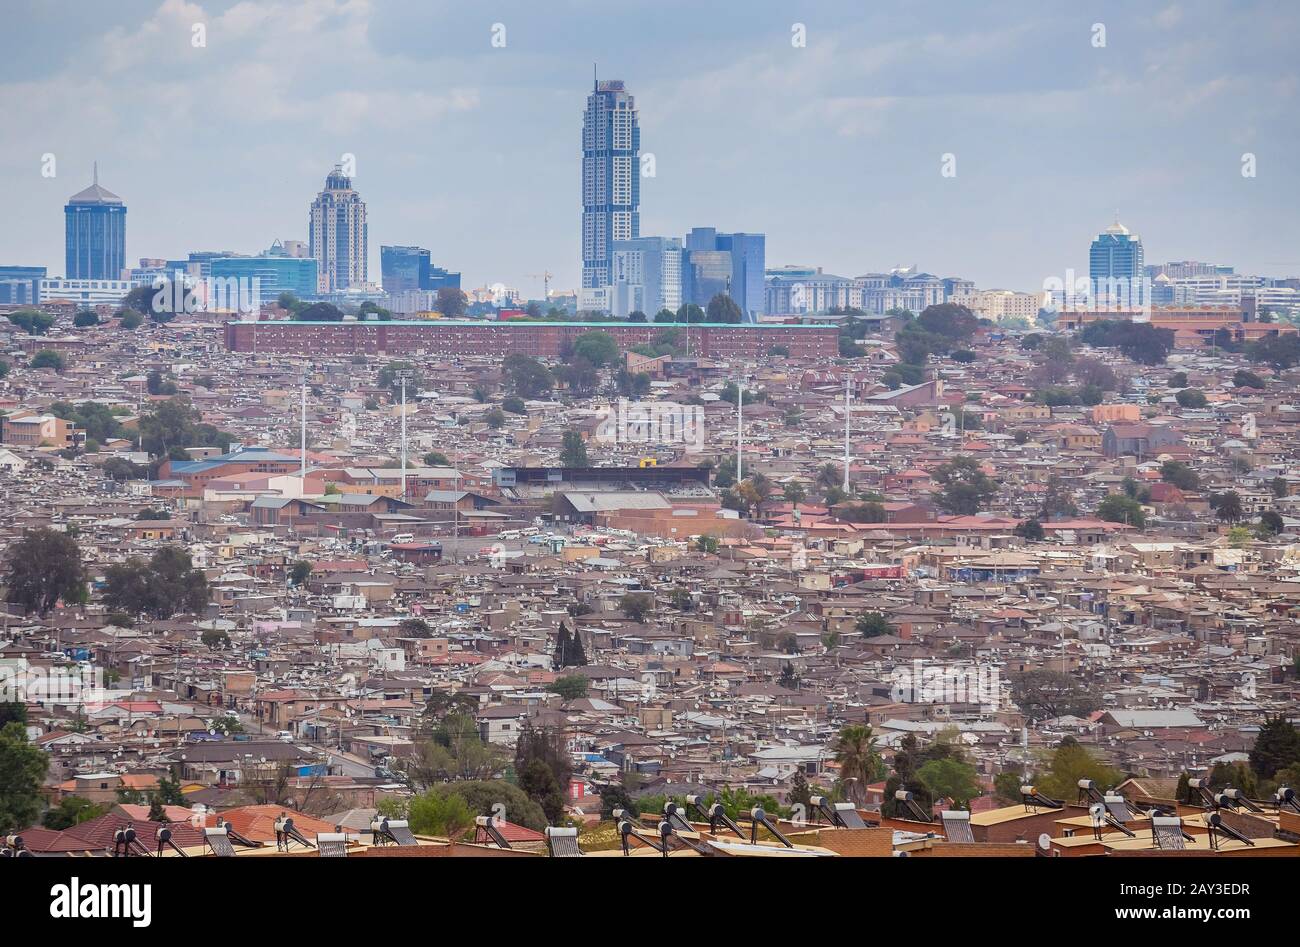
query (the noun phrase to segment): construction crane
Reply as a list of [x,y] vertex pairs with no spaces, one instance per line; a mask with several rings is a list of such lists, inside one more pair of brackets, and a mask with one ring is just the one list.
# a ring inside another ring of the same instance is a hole
[[542,274],[525,274],[529,278],[536,279],[541,278],[544,283],[544,301],[549,301],[549,281],[554,275],[545,269]]

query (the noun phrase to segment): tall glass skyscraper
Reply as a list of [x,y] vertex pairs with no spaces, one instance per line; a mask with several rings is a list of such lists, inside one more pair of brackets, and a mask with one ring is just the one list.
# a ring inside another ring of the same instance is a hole
[[741,310],[747,322],[756,322],[764,312],[766,303],[765,280],[765,235],[748,233],[720,233],[714,228],[695,228],[686,236],[682,273],[683,301],[705,307],[716,294],[728,294]]
[[437,290],[441,288],[460,288],[460,274],[431,264],[429,249],[413,246],[386,246],[381,246],[381,267],[383,290],[392,295],[414,290]]
[[1095,287],[1098,280],[1125,279],[1136,285],[1145,276],[1143,250],[1140,238],[1117,221],[1095,238],[1090,247],[1090,277]]
[[350,179],[337,164],[326,178],[325,187],[311,205],[310,226],[310,256],[318,262],[318,287],[320,293],[333,293],[368,283],[368,232],[366,220],[366,206],[352,186]]
[[609,286],[612,243],[639,238],[639,128],[634,98],[626,91],[622,80],[597,81],[588,99],[583,124],[582,198],[583,202],[582,229],[582,288],[590,289]]
[[127,209],[121,198],[99,186],[96,163],[92,185],[71,197],[65,207],[65,278],[72,279],[113,280],[121,279],[125,264],[125,218]]

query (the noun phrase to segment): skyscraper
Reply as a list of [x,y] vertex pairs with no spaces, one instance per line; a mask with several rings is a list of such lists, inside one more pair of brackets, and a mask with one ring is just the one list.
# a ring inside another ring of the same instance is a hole
[[324,189],[318,195],[311,206],[310,235],[310,255],[318,262],[318,290],[322,293],[333,293],[368,283],[368,233],[366,219],[366,206],[352,186],[350,178],[343,173],[341,166],[336,165],[326,178]]
[[641,237],[626,241],[614,241],[611,246],[609,314],[623,318],[638,310],[651,319],[663,308],[675,312],[681,304],[681,269],[682,247],[677,238]]
[[582,197],[583,201],[582,230],[582,288],[590,290],[608,286],[610,281],[610,259],[613,242],[639,238],[639,129],[634,97],[627,93],[622,80],[597,81],[592,93],[588,96],[583,125]]
[[414,290],[436,290],[446,287],[460,289],[460,274],[431,264],[430,251],[424,248],[413,246],[386,246],[381,246],[381,268],[383,288],[390,296]]
[[119,280],[125,265],[125,218],[127,209],[121,198],[99,185],[96,162],[92,185],[71,197],[65,207],[65,275],[67,279]]
[[745,321],[755,323],[765,310],[765,234],[720,233],[714,228],[695,228],[686,236],[682,267],[683,301],[705,307],[714,296],[721,293],[729,295],[744,315]]
[[1133,234],[1116,219],[1115,223],[1097,236],[1090,247],[1090,278],[1095,288],[1099,281],[1122,279],[1130,281],[1128,285],[1137,285],[1145,275],[1142,244],[1139,236]]

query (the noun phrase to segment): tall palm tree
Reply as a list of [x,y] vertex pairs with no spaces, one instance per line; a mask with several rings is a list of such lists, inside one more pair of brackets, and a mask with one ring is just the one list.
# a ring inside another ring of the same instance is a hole
[[857,805],[861,804],[865,796],[865,787],[875,775],[876,768],[875,763],[876,757],[874,736],[870,725],[849,725],[842,728],[833,746],[834,758],[840,767],[842,780],[849,798]]

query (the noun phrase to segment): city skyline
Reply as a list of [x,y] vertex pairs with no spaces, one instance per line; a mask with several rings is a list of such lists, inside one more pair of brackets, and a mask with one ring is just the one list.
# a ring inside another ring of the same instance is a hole
[[[809,265],[848,277],[907,263],[988,286],[1034,291],[1046,277],[1086,266],[1087,238],[1102,229],[1116,208],[1144,239],[1148,259],[1223,259],[1241,271],[1283,276],[1300,270],[1300,224],[1281,213],[1296,197],[1294,102],[1299,79],[1281,50],[1286,28],[1251,33],[1257,57],[1226,55],[1256,14],[1282,27],[1300,14],[1274,3],[1247,4],[1231,17],[1215,17],[1215,3],[1177,3],[1137,12],[1103,2],[1087,15],[1022,3],[993,14],[937,3],[941,18],[897,8],[865,12],[842,5],[819,5],[805,14],[806,48],[793,48],[789,6],[762,2],[735,13],[699,10],[696,30],[667,35],[660,16],[628,10],[627,47],[599,43],[611,14],[586,4],[546,16],[516,4],[483,18],[405,4],[320,2],[299,8],[127,0],[107,23],[49,14],[33,3],[12,10],[9,36],[62,37],[57,51],[42,60],[1,40],[0,103],[29,134],[0,157],[1,199],[22,219],[48,222],[99,161],[102,178],[134,208],[126,262],[216,248],[255,254],[275,239],[307,239],[300,209],[317,189],[322,169],[352,153],[374,231],[367,268],[377,274],[379,244],[425,246],[473,286],[500,281],[540,297],[542,272],[553,272],[552,288],[579,288],[581,252],[573,194],[581,178],[572,147],[595,60],[600,75],[621,77],[638,98],[643,153],[655,155],[655,177],[641,179],[641,233],[677,235],[704,221],[768,235],[768,265]],[[58,233],[43,224],[0,237],[0,259],[61,269]],[[84,68],[113,74],[113,95],[73,79]],[[357,67],[323,78],[321,62],[346,49]],[[411,39],[435,20],[447,38],[441,52]],[[274,38],[309,34],[313,41],[286,53]],[[1257,178],[1242,177],[1242,154],[1257,156]],[[1091,45],[1093,20],[1106,25],[1105,48]],[[193,23],[206,24],[206,47],[191,47]],[[504,48],[491,46],[493,19],[507,29]],[[57,160],[57,177],[40,177],[45,154]],[[944,154],[955,155],[955,179],[940,174]],[[143,54],[185,72],[141,67]],[[165,116],[151,128],[139,114]]]

